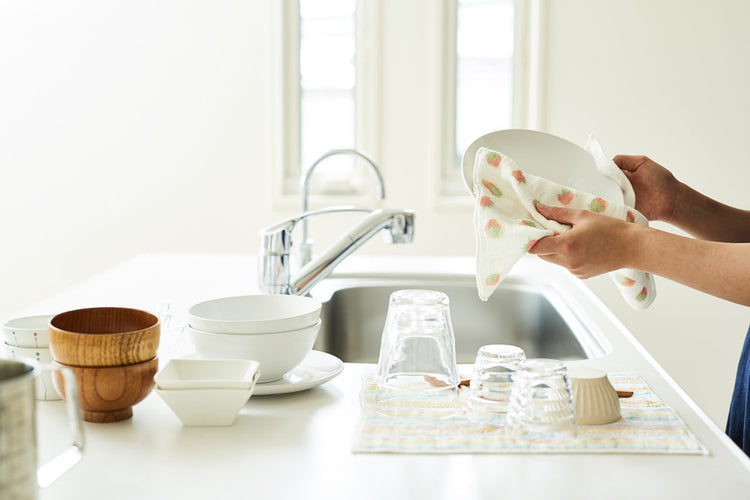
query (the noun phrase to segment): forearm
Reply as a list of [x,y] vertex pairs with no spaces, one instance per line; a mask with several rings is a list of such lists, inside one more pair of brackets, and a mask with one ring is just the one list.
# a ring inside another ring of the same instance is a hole
[[740,304],[750,306],[750,243],[730,243],[693,239],[642,226],[632,226],[627,244],[631,250],[625,266],[655,274],[704,292]]
[[680,193],[675,199],[675,205],[671,215],[666,221],[684,230],[697,238],[706,240],[739,243],[750,242],[750,211],[737,209],[718,202],[696,191],[685,184],[680,184]]

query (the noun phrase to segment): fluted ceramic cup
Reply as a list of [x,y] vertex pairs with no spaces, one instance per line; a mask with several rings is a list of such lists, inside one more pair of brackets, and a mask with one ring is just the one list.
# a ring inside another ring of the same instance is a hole
[[605,371],[594,368],[584,367],[570,367],[569,371],[577,424],[584,425],[601,425],[611,423],[621,419],[621,410],[617,392],[609,380]]
[[553,435],[562,438],[574,436],[576,421],[571,389],[565,364],[560,361],[549,359],[527,359],[521,363],[515,377],[511,392],[506,431],[509,436],[517,438],[545,439]]
[[513,378],[525,356],[523,349],[514,345],[494,344],[480,347],[477,353],[472,373],[466,411],[468,418],[475,422],[500,428],[505,426]]
[[387,317],[382,336],[376,381],[375,411],[385,415],[403,414],[405,408],[417,408],[412,404],[418,399],[422,408],[428,407],[432,416],[448,416],[459,412],[458,399],[458,388],[459,378],[456,362],[454,333],[452,328],[448,296],[441,292],[425,290],[399,290],[390,295]]

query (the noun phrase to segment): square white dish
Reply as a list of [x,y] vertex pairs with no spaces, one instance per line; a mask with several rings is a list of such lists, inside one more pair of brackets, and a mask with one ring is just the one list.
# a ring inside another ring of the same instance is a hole
[[246,389],[161,389],[157,387],[156,392],[176,415],[185,426],[228,426],[233,424],[242,408],[252,396],[254,388]]
[[172,359],[156,374],[155,381],[158,389],[169,390],[216,389],[226,389],[249,390],[253,388],[260,375],[258,362],[253,360],[237,359]]

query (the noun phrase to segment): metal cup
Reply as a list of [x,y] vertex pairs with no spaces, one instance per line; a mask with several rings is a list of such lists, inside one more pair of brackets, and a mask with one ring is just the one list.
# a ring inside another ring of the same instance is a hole
[[[66,368],[47,366],[43,368],[27,362],[2,359],[0,363],[0,498],[11,500],[32,500],[37,498],[38,488],[48,486],[79,461],[83,451],[84,443],[80,405],[78,400],[76,380],[72,372]],[[73,438],[70,446],[46,464],[37,469],[35,382],[42,372],[49,370],[60,371],[64,377],[67,400],[68,417]]]

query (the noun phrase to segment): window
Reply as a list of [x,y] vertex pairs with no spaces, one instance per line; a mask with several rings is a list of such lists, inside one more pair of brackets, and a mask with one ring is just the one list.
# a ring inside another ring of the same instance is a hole
[[510,128],[534,128],[537,124],[535,118],[537,103],[536,76],[530,73],[538,67],[538,28],[540,14],[537,0],[456,0],[455,7],[445,11],[446,28],[455,38],[450,40],[455,51],[452,55],[456,65],[444,61],[443,79],[453,85],[444,89],[450,109],[455,115],[447,117],[443,133],[443,170],[440,186],[443,196],[465,195],[466,191],[460,173],[463,152],[477,138],[492,131]]
[[[385,22],[393,22],[396,16],[419,15],[419,27],[430,39],[422,45],[430,54],[416,53],[412,57],[430,61],[434,77],[422,91],[432,96],[432,138],[438,151],[431,160],[437,179],[436,190],[443,196],[466,195],[459,173],[463,151],[474,139],[488,132],[505,128],[533,126],[528,98],[535,95],[531,86],[529,49],[533,14],[538,12],[538,0],[424,0],[423,5],[409,8],[376,0],[285,0],[277,3],[280,14],[281,80],[277,86],[282,92],[276,103],[281,111],[276,133],[282,140],[274,163],[282,165],[281,194],[294,195],[298,189],[300,173],[329,149],[355,147],[368,153],[379,162],[380,131],[383,103],[388,102],[389,94],[381,93],[380,74],[394,74],[389,55],[380,53],[398,44],[380,44]],[[333,158],[327,161],[312,179],[312,193],[352,193],[367,182],[364,169],[352,176],[353,158]],[[408,126],[390,121],[388,127]],[[402,91],[392,85],[388,92]],[[406,44],[403,50],[417,50]]]
[[[301,167],[307,168],[324,153],[332,149],[351,148],[355,146],[355,98],[356,66],[355,18],[356,0],[300,0],[300,73]],[[347,191],[351,189],[353,158],[349,156],[337,156],[326,160],[311,182],[325,180],[324,186],[313,184],[313,188],[322,187],[329,192],[340,190]]]
[[454,168],[460,168],[462,153],[478,137],[492,131],[512,127],[513,70],[514,48],[514,25],[513,0],[458,0],[456,16],[456,69],[455,74],[456,120]]

